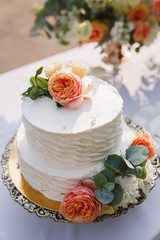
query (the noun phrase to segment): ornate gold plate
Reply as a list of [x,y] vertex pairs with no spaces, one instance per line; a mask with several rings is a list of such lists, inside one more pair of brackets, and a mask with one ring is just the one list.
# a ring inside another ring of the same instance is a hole
[[[2,177],[4,184],[7,186],[12,198],[16,201],[31,213],[36,213],[40,217],[44,217],[51,218],[57,222],[70,222],[64,218],[58,211],[59,209],[60,203],[46,198],[43,194],[33,189],[25,180],[21,174],[17,162],[18,162],[18,158],[16,142],[16,134],[9,142],[6,147],[4,154],[2,155],[2,159],[1,163],[3,168]],[[128,212],[129,209],[134,207],[134,204],[129,204],[128,208],[119,208],[112,214],[108,214],[102,215],[96,218],[93,222],[98,222],[102,221],[106,218],[112,218],[117,217]],[[129,118],[125,117],[125,121],[130,128],[135,132],[137,132],[142,128],[135,123]],[[154,187],[156,179],[158,176],[159,158],[155,158],[152,163],[156,167],[154,181],[152,188]],[[141,192],[141,196],[138,201],[137,205],[141,203],[145,200],[146,196]]]

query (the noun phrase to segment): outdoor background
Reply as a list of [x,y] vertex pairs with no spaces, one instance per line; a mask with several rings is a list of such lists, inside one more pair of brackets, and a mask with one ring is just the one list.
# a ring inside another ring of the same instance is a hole
[[16,68],[35,61],[43,58],[48,57],[60,52],[68,50],[70,48],[74,47],[78,44],[73,41],[72,44],[66,47],[66,46],[57,45],[53,40],[49,40],[45,37],[29,37],[29,30],[32,28],[34,20],[34,16],[31,11],[31,8],[36,4],[41,4],[45,1],[41,0],[0,0],[0,73]]

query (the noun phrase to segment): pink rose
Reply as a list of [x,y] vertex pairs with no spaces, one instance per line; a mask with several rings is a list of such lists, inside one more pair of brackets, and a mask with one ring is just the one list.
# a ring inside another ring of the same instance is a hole
[[66,106],[70,108],[76,108],[81,104],[83,100],[82,91],[82,83],[78,75],[75,75],[70,68],[63,68],[62,70],[58,71],[51,76],[48,83],[48,89],[51,95],[55,101],[64,106]]
[[150,24],[147,22],[146,21],[142,22],[141,21],[137,23],[135,31],[133,35],[134,39],[137,41],[143,41],[147,38],[150,33]]
[[83,186],[77,186],[68,194],[64,197],[60,207],[60,212],[66,219],[75,223],[91,223],[100,213],[103,207],[103,204],[96,199],[95,194],[93,190]]
[[89,188],[93,190],[97,190],[98,189],[95,184],[93,178],[84,178],[86,179],[81,179],[81,184],[84,186]]
[[159,21],[160,21],[160,0],[155,0],[152,5],[152,12],[155,18]]

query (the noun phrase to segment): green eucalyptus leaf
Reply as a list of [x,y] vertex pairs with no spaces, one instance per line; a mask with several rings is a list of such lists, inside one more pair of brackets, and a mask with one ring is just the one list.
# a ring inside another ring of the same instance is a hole
[[124,161],[126,164],[128,168],[133,169],[134,169],[134,167],[132,163],[124,157],[123,156]]
[[104,190],[106,189],[103,188],[101,188],[95,191],[96,198],[100,201],[100,202],[104,204],[108,204],[109,203],[113,200],[114,196],[112,192],[108,192]]
[[121,187],[118,183],[116,183],[114,188],[112,192],[113,192],[114,197],[112,201],[113,202],[111,202],[107,205],[113,206],[117,206],[122,201],[123,197],[123,191]]
[[115,179],[115,175],[112,170],[111,170],[108,168],[104,169],[106,170],[101,171],[101,175],[102,174],[106,177],[107,181],[107,182],[114,183]]
[[95,175],[94,178],[94,182],[96,186],[96,187],[101,188],[107,184],[107,180],[103,174],[99,173]]
[[149,152],[148,148],[144,147],[146,146],[140,145],[137,145],[129,147],[126,151],[126,158],[130,161],[135,165],[138,165],[142,163],[148,158]]
[[33,100],[37,99],[39,96],[39,88],[37,87],[33,87],[29,94],[29,97]]
[[126,170],[125,175],[127,176],[131,176],[136,175],[136,171],[134,167],[134,169],[129,168],[127,169]]
[[146,177],[146,171],[145,167],[143,167],[137,166],[136,169],[136,177],[138,178],[145,179]]
[[107,183],[104,188],[106,192],[110,192],[114,189],[115,185],[114,183]]
[[124,175],[123,172],[126,167],[126,166],[121,156],[114,154],[113,155],[109,155],[107,159],[105,161],[105,166],[112,170],[115,173],[122,175]]

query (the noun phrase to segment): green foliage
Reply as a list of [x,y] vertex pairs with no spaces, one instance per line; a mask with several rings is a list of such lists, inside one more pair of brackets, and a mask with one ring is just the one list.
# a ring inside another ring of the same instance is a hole
[[48,80],[47,78],[39,77],[38,75],[42,74],[43,68],[42,66],[41,68],[39,68],[36,72],[35,76],[30,78],[31,85],[32,86],[28,88],[27,91],[26,91],[21,95],[26,96],[27,96],[31,98],[33,100],[37,99],[38,98],[44,96],[48,96],[46,97],[52,98],[48,90]]
[[108,192],[103,188],[99,188],[101,189],[96,190],[95,194],[97,199],[104,204],[108,204],[109,203],[113,200],[114,196],[112,192]]
[[114,197],[113,200],[107,205],[113,206],[117,206],[122,201],[123,197],[123,191],[121,187],[117,182],[115,185],[115,189],[114,187],[113,192]]
[[131,176],[136,175],[136,173],[135,168],[131,169],[132,168],[127,168],[125,174],[127,176]]
[[[54,27],[53,26],[48,20],[48,16],[60,16],[61,10],[65,9],[66,10],[70,10],[72,5],[74,5],[68,0],[47,0],[44,5],[44,7],[35,11],[36,18],[34,24],[33,28],[30,31],[30,36],[35,36],[42,35],[43,31],[48,38],[52,38],[51,37],[50,31],[54,31]],[[60,43],[65,45],[69,44],[64,41],[61,41]]]
[[124,175],[123,173],[124,167],[125,169],[125,164],[121,156],[114,154],[113,155],[109,155],[107,159],[105,161],[105,166],[110,169],[115,173],[120,175]]
[[31,77],[30,80],[31,84],[35,86],[37,86],[44,90],[48,88],[48,79],[40,77]]
[[148,157],[149,153],[148,149],[144,146],[140,145],[135,145],[137,146],[132,146],[127,149],[126,152],[126,157],[129,161],[135,165],[138,165],[143,163]]
[[39,89],[36,85],[35,87],[33,87],[29,93],[29,97],[33,100],[37,99],[39,96]]
[[102,174],[106,177],[107,181],[107,182],[114,183],[115,179],[115,175],[112,170],[108,169],[110,168],[105,168],[102,172],[101,170],[101,174]]
[[110,192],[114,189],[115,185],[114,183],[107,183],[104,187],[104,188],[106,192]]
[[138,178],[145,179],[146,177],[146,171],[145,167],[143,167],[137,166],[135,170],[136,174],[137,179]]
[[94,182],[95,184],[98,188],[95,193],[98,200],[104,204],[107,204],[111,206],[117,206],[122,201],[123,197],[123,190],[119,184],[115,182],[115,177],[118,176],[123,176],[121,177],[128,176],[135,176],[138,178],[145,179],[146,177],[146,170],[145,168],[146,160],[148,157],[148,149],[145,147],[141,145],[142,146],[133,146],[131,145],[126,151],[126,156],[121,155],[121,156],[115,154],[109,155],[105,161],[105,169],[99,173],[94,177]]
[[107,180],[103,174],[99,173],[95,175],[94,178],[94,182],[97,187],[100,188],[104,187],[107,183]]

